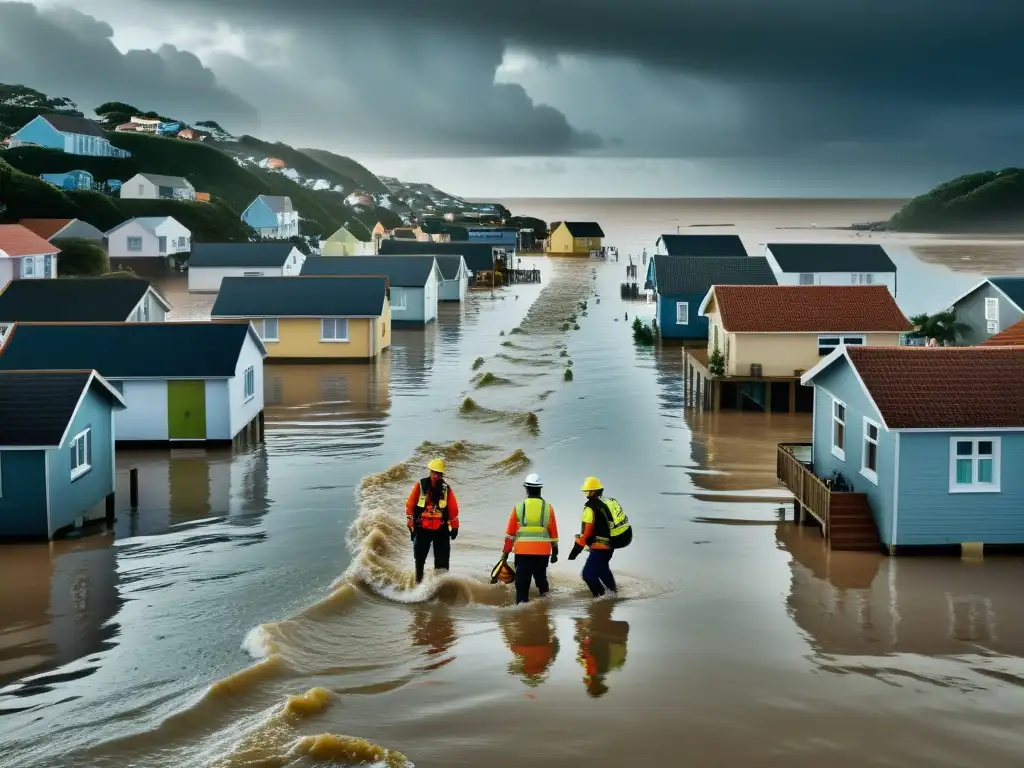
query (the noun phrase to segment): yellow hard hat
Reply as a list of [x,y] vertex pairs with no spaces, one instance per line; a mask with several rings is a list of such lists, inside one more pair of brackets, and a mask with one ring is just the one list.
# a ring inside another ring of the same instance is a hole
[[446,471],[446,466],[444,460],[441,458],[435,458],[428,463],[427,467],[429,471],[444,474]]
[[590,476],[585,479],[581,488],[581,491],[586,492],[601,490],[603,490],[603,485],[599,479],[593,476]]

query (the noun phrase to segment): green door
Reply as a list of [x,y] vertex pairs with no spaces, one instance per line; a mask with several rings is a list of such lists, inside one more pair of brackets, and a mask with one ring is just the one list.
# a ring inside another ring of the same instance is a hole
[[167,381],[168,415],[168,432],[170,440],[206,440],[206,418],[205,381],[188,380],[186,381]]

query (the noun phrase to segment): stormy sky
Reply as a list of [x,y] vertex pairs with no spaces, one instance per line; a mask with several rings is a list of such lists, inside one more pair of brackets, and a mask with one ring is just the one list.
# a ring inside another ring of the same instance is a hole
[[429,0],[77,0],[75,10],[50,2],[0,2],[0,81],[19,82],[76,100],[85,109],[114,98],[190,120],[215,118],[232,131],[350,154],[377,171],[475,196],[605,196],[910,195],[960,172],[1019,164],[1024,125],[1024,72],[1016,54],[1024,24],[1024,3],[1016,0],[524,0],[505,3]]

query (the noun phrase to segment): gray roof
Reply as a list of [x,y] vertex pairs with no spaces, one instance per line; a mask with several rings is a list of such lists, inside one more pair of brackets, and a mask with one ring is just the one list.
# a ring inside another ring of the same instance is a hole
[[91,386],[102,392],[114,405],[121,406],[121,402],[100,379],[93,377],[93,370],[81,371],[0,371],[0,447],[58,447],[73,416],[85,388]]
[[284,266],[293,250],[297,250],[292,243],[194,243],[188,262],[189,267],[274,267],[279,268]]
[[416,254],[415,258],[434,258],[438,264],[443,280],[454,280],[458,279],[460,264],[464,262],[464,256],[453,254]]
[[41,115],[48,123],[60,132],[93,136],[101,138],[107,138],[103,129],[95,122],[84,117],[55,113]]
[[180,224],[181,223],[169,216],[163,216],[159,217],[136,217],[125,221],[104,233],[108,236],[125,226],[133,222],[152,232],[159,226],[170,220]]
[[411,241],[388,239],[382,241],[380,245],[380,255],[408,255],[417,254],[432,255],[441,254],[462,255],[466,261],[467,267],[475,273],[494,270],[493,244],[484,242],[455,241],[445,242]]
[[685,235],[679,234],[672,235],[667,234],[659,236],[659,241],[664,244],[668,255],[675,256],[747,256],[748,254],[739,236],[732,234],[689,234]]
[[255,200],[262,200],[272,212],[276,213],[293,212],[292,202],[288,196],[281,196],[259,195]]
[[[62,278],[43,280],[14,280],[0,291],[0,322],[124,322],[151,288],[150,281],[113,272],[111,276]],[[154,292],[160,302],[169,308],[165,298]]]
[[1020,276],[1010,276],[1008,277],[993,277],[989,278],[989,282],[1001,291],[1019,308],[1024,312],[1024,277]]
[[190,188],[193,186],[185,178],[165,175],[146,173],[139,173],[138,175],[143,177],[152,183],[160,187],[181,188]]
[[657,255],[653,257],[655,278],[659,295],[705,295],[713,285],[777,285],[776,278],[766,257],[730,256],[724,257],[708,256],[697,258],[678,256]]
[[399,255],[397,256],[360,256],[314,257],[307,258],[301,271],[302,275],[382,275],[387,276],[392,287],[421,288],[425,286],[432,271],[435,267],[436,260],[421,258],[421,255]]
[[784,273],[843,272],[896,273],[897,267],[879,244],[860,243],[837,243],[827,244],[805,243],[790,243],[782,244],[768,243],[767,247]]
[[227,277],[222,280],[220,291],[211,313],[215,317],[379,317],[382,313],[388,285],[386,276],[347,276],[321,275],[316,276],[248,277]]

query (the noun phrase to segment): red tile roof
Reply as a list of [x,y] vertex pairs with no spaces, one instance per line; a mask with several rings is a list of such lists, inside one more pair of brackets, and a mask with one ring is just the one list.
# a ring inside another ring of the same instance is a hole
[[916,428],[950,429],[961,428],[1024,427],[1024,349],[1001,347],[886,347],[850,346],[846,351],[889,429]]
[[1024,347],[1024,320],[1022,320],[990,338],[981,344],[984,346],[1017,346]]
[[51,254],[59,253],[59,249],[55,247],[46,240],[20,224],[0,225],[0,250],[9,256],[14,257]]
[[44,239],[48,240],[76,219],[61,219],[51,218],[49,219],[23,219],[19,220],[18,224],[28,229]]
[[791,332],[900,332],[912,330],[912,326],[885,286],[786,286],[764,285],[717,285],[713,287],[715,300],[724,328],[730,332],[770,333]]

